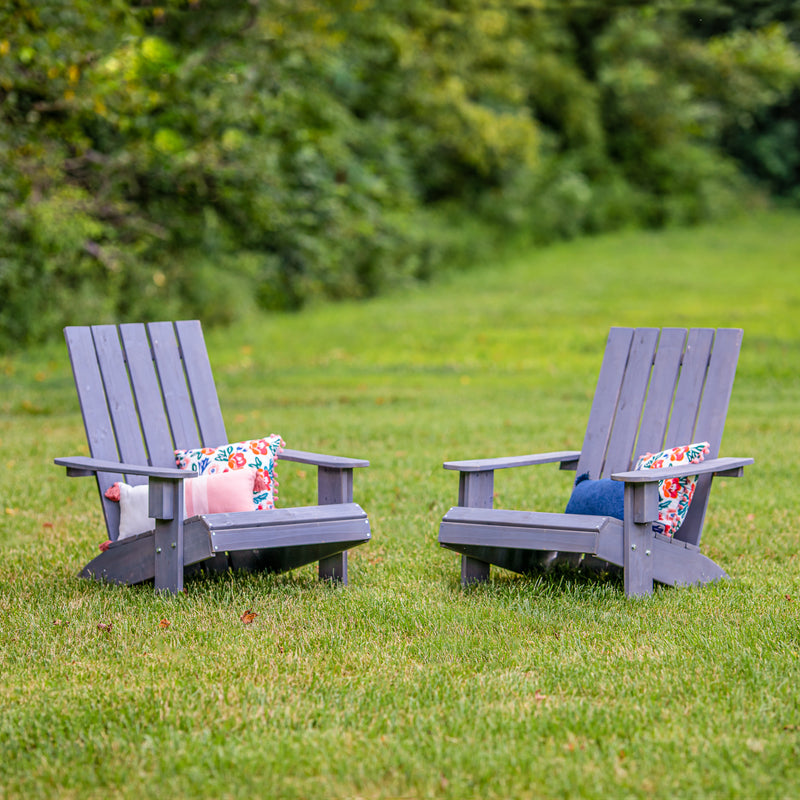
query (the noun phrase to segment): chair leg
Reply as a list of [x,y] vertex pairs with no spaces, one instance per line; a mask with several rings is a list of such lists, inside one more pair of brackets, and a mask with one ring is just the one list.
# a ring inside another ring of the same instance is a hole
[[151,478],[149,489],[149,514],[156,519],[154,542],[154,587],[156,591],[177,594],[184,589],[183,485],[181,480],[163,480]]
[[[318,471],[318,505],[328,504],[351,503],[353,499],[353,470],[349,468],[329,468],[319,466]],[[324,580],[330,580],[344,585],[348,584],[348,560],[347,551],[319,560],[319,579]]]
[[654,483],[646,492],[645,487],[626,484],[624,499],[623,548],[624,589],[626,597],[652,595],[654,579],[654,538],[651,521],[636,521],[656,519],[657,513],[652,507],[658,499]]
[[462,554],[461,569],[461,584],[465,586],[476,583],[480,583],[488,581],[490,576],[490,564],[470,557]]
[[[494,484],[494,470],[477,472],[459,472],[459,486],[458,505],[464,507],[492,508],[493,504]],[[490,564],[462,554],[461,567],[461,586],[489,581],[490,574]]]
[[344,552],[324,558],[319,560],[319,576],[320,580],[328,580],[344,585],[348,585],[348,554],[345,550]]

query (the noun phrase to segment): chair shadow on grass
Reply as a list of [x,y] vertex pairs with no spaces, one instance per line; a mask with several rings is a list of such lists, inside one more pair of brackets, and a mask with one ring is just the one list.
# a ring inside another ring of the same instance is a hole
[[[581,560],[576,558],[572,563],[563,561],[548,565],[542,565],[521,574],[499,568],[489,581],[471,583],[463,586],[459,580],[448,581],[450,590],[465,595],[491,595],[508,592],[529,594],[533,597],[541,596],[556,597],[568,595],[573,597],[578,594],[590,594],[606,596],[624,596],[624,573],[622,568],[612,564],[601,565],[597,564],[587,567],[581,566]],[[656,592],[661,588],[656,586]]]

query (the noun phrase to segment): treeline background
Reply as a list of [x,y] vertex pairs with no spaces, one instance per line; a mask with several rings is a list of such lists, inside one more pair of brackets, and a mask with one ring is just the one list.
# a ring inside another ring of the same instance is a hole
[[138,0],[7,0],[0,16],[0,350],[40,341],[67,324],[190,315],[222,323],[260,309],[294,309],[321,298],[363,297],[434,275],[440,269],[512,237],[538,243],[624,227],[697,223],[775,199],[800,205],[800,7],[794,0],[621,2],[536,0]]

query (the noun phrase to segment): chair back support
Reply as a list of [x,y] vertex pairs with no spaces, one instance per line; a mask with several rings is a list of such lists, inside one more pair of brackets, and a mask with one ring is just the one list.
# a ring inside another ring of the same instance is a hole
[[[226,442],[227,438],[200,323],[196,321],[181,321],[65,328],[65,334],[91,455],[95,458],[131,464],[162,466],[175,466],[174,448],[215,447]],[[116,480],[138,485],[147,481],[144,477],[98,472],[98,485],[110,538],[114,541],[118,537],[119,505],[105,498],[104,493]]]
[[[611,328],[576,474],[588,472],[591,478],[603,478],[632,468],[636,459],[645,453],[699,441],[709,441],[709,458],[718,456],[742,338],[740,329],[697,329]],[[712,476],[701,476],[688,514],[676,537],[692,544],[698,544]]]

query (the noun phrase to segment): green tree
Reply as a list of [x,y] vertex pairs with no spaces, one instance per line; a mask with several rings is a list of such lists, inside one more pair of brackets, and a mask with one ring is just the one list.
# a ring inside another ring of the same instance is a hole
[[364,297],[431,274],[459,237],[442,208],[545,240],[626,225],[696,221],[727,212],[747,193],[740,163],[770,165],[773,187],[795,185],[796,129],[789,115],[800,73],[795,19],[786,3],[710,3],[699,30],[689,2],[609,3],[474,0],[116,0],[13,0],[0,10],[0,207],[6,223],[0,233],[0,346],[47,337],[65,323],[185,315],[222,323],[254,308],[296,308],[315,298]]

